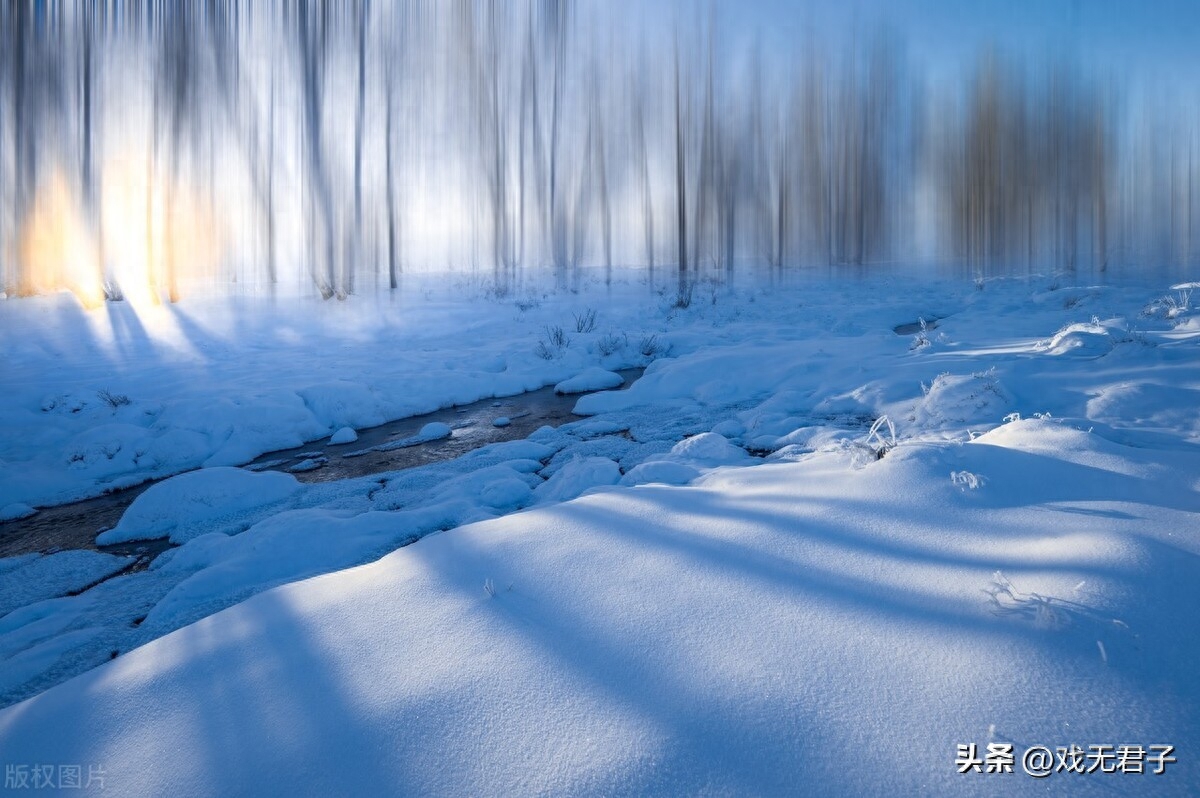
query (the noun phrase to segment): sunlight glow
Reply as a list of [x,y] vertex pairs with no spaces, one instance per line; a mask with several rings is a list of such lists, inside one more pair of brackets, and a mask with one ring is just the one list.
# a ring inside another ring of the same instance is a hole
[[85,308],[98,308],[104,301],[109,282],[119,289],[121,296],[139,311],[160,304],[163,291],[174,302],[187,285],[215,280],[225,253],[225,228],[208,202],[203,201],[195,188],[177,182],[173,188],[161,177],[149,182],[146,168],[135,159],[117,158],[106,165],[96,224],[88,224],[77,192],[59,168],[43,184],[22,227],[17,249],[27,277],[18,288],[18,294],[29,295],[71,291]]
[[78,204],[61,171],[56,169],[36,199],[21,232],[19,243],[19,258],[29,266],[26,279],[17,292],[24,295],[70,290],[89,309],[103,304],[104,297],[96,246],[83,221]]

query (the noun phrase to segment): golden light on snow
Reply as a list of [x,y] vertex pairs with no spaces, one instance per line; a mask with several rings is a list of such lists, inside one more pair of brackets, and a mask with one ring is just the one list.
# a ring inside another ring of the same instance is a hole
[[185,284],[195,281],[211,281],[217,279],[223,253],[224,227],[215,209],[196,192],[177,186],[169,209],[164,209],[163,229],[157,232],[161,241],[160,256],[155,265],[168,283],[173,271],[176,284]]
[[225,230],[213,207],[194,189],[180,183],[172,187],[161,178],[149,178],[145,166],[136,159],[118,158],[107,164],[95,224],[87,224],[78,193],[58,169],[46,180],[22,226],[17,248],[26,276],[17,291],[24,296],[70,290],[86,308],[94,308],[104,303],[106,278],[118,286],[124,298],[139,309],[159,304],[164,295],[176,301],[187,285],[216,278],[224,253]]
[[162,177],[150,174],[145,158],[122,157],[113,159],[108,165],[102,205],[105,259],[126,299],[139,308],[158,304],[164,294],[171,300],[177,300],[188,283],[212,278],[217,272],[223,256],[222,226],[207,203],[200,201],[194,188],[179,183],[173,187]]
[[61,171],[56,170],[39,193],[21,231],[18,243],[19,257],[26,266],[25,277],[17,293],[28,295],[68,290],[75,294],[85,307],[96,307],[103,303],[104,297],[100,267],[95,242],[88,232],[75,197]]

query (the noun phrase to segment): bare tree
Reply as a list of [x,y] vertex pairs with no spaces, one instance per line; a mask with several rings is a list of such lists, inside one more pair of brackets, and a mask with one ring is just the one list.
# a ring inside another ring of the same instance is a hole
[[365,122],[367,23],[371,10],[370,0],[359,0],[354,9],[357,31],[357,69],[354,153],[354,222],[349,250],[351,254],[345,261],[343,268],[345,273],[344,284],[348,293],[352,293],[354,289],[354,275],[363,251],[363,200],[362,169]]
[[685,152],[685,133],[682,102],[683,89],[681,83],[678,42],[676,42],[675,55],[675,162],[678,247],[678,290],[681,295],[685,292],[688,284],[687,227]]
[[303,106],[303,122],[306,175],[311,190],[307,204],[309,215],[310,258],[316,259],[318,240],[323,246],[323,264],[312,263],[311,272],[315,284],[323,297],[345,296],[335,277],[334,231],[335,227],[332,191],[324,153],[323,120],[324,91],[330,32],[329,7],[323,3],[312,4],[309,0],[298,0],[294,10],[296,44],[300,61],[300,87]]
[[636,139],[636,150],[641,180],[640,188],[641,192],[644,241],[644,249],[650,284],[653,286],[655,261],[654,216],[652,185],[650,174],[645,117],[645,108],[646,100],[645,91],[640,81],[634,81],[634,86],[629,95],[634,98],[634,132]]

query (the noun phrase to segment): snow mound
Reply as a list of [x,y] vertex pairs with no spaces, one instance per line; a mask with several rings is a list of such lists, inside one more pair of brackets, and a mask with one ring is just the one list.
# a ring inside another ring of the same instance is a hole
[[[1185,528],[1191,510],[1147,504],[1144,484],[1121,506],[1060,507],[1015,502],[999,513],[945,478],[955,457],[1005,458],[1000,447],[942,445],[902,450],[857,472],[832,452],[798,463],[723,470],[695,488],[618,490],[434,535],[365,566],[272,590],[120,657],[0,714],[0,746],[12,762],[77,762],[100,756],[127,794],[372,793],[382,785],[399,794],[793,794],[798,779],[821,795],[906,794],[958,794],[991,778],[1004,794],[1033,794],[1025,774],[958,774],[954,765],[956,745],[1000,739],[1047,742],[1066,732],[1086,740],[1167,740],[1181,750],[1196,749],[1194,666],[1200,645],[1184,612],[1200,598],[1189,541],[1147,538],[1147,525],[1102,510],[1157,516],[1167,529]],[[180,584],[145,624],[176,624],[250,579],[306,574],[306,560],[324,546],[337,561],[345,546],[390,546],[407,530],[403,514],[303,511],[264,522],[246,535],[273,535],[277,561],[233,560]],[[1181,758],[1154,781],[1155,794],[1190,794],[1195,765]],[[1067,503],[1087,487],[1050,460],[1050,476]],[[873,754],[848,769],[847,741]],[[1021,423],[1008,434],[1043,433],[1045,425]],[[250,537],[225,542],[251,557]]]
[[693,481],[701,475],[701,471],[694,466],[672,461],[655,460],[642,463],[629,470],[621,479],[620,484],[624,486],[631,486],[649,483],[657,483],[669,485],[685,485]]
[[490,508],[499,512],[510,512],[530,504],[532,492],[528,484],[522,479],[515,477],[506,477],[498,480],[491,481],[483,486],[478,495],[481,502]]
[[558,383],[554,389],[556,394],[564,395],[611,389],[618,387],[624,383],[624,378],[614,372],[598,367],[591,367],[573,377]]
[[[170,590],[154,607],[143,624],[148,630],[170,631],[271,587],[344,568],[375,558],[435,530],[449,528],[485,516],[473,511],[469,503],[451,501],[412,511],[352,513],[314,509],[286,511],[263,520],[238,536],[206,535],[196,538],[174,552],[161,568],[167,572],[196,571]],[[511,501],[512,485],[497,488],[507,499]],[[530,489],[522,483],[525,497]]]
[[27,504],[19,502],[15,502],[0,508],[0,522],[18,520],[30,517],[38,511]]
[[346,380],[340,380],[311,386],[296,391],[318,421],[328,428],[352,427],[357,428],[373,427],[385,423],[388,419],[384,409],[383,401],[379,394],[366,385]]
[[1114,491],[1123,483],[1115,478],[1131,478],[1152,481],[1160,492],[1169,492],[1171,484],[1183,485],[1188,475],[1178,469],[1147,461],[1141,450],[1113,442],[1087,429],[1079,429],[1064,420],[1047,418],[1015,419],[975,438],[970,444],[977,446],[991,445],[1038,456],[1043,462],[1068,463],[1083,467],[1077,477],[1085,482],[1088,489],[1103,495],[1106,484]]
[[1059,356],[1068,356],[1080,358],[1098,358],[1107,354],[1113,349],[1113,340],[1107,328],[1095,323],[1078,323],[1069,325],[1061,329],[1050,339],[1041,343],[1039,347],[1048,354]]
[[744,464],[754,459],[745,450],[737,446],[720,434],[713,432],[707,432],[687,438],[675,445],[665,459],[670,459],[691,464],[708,467]]
[[576,498],[592,488],[617,484],[622,476],[618,464],[612,460],[604,457],[576,457],[562,466],[544,483],[536,488],[534,492],[540,503],[561,502]]
[[96,541],[100,545],[168,537],[175,543],[182,543],[201,534],[214,531],[237,532],[270,512],[277,510],[302,487],[293,476],[277,472],[254,472],[232,467],[215,467],[182,474],[152,486],[134,500],[115,527],[98,535]]
[[137,470],[150,450],[154,441],[153,436],[146,428],[124,423],[102,424],[74,436],[67,445],[64,455],[68,467],[73,470],[86,473],[89,477],[100,479]]
[[443,439],[451,437],[453,430],[449,425],[442,422],[431,422],[424,425],[414,437],[413,435],[413,440],[419,442],[429,442]]
[[1117,425],[1156,429],[1200,435],[1200,390],[1179,386],[1142,382],[1123,382],[1102,387],[1086,404],[1087,418]]
[[364,550],[378,549],[381,553],[406,535],[394,514],[374,513],[348,518],[324,510],[292,510],[272,516],[234,537],[211,535],[198,537],[179,549],[166,567],[176,571],[194,568],[201,569],[177,585],[157,603],[146,619],[145,626],[174,628],[272,585],[322,573],[352,564],[360,559]]
[[671,450],[647,457],[645,461],[628,470],[620,481],[621,485],[642,485],[648,482],[658,482],[665,485],[686,485],[706,470],[723,466],[744,466],[755,461],[749,452],[730,442],[726,437],[714,432],[702,432],[673,445]]
[[331,437],[329,443],[332,445],[339,445],[351,443],[358,440],[358,433],[351,427],[342,427],[335,432]]
[[918,429],[938,429],[948,426],[995,424],[1008,414],[1012,399],[993,370],[965,375],[939,374],[928,386],[924,386],[923,396],[916,405],[910,419]]
[[755,461],[750,454],[721,435],[713,432],[707,432],[692,436],[676,444],[666,453],[651,456],[644,462],[631,469],[622,477],[620,484],[628,486],[649,483],[659,483],[671,485],[684,485],[696,479],[704,470],[722,466],[745,465]]
[[294,447],[326,435],[333,425],[319,422],[295,391],[272,389],[253,396],[190,396],[168,403],[155,424],[155,429],[162,432],[152,453],[162,469],[175,473],[203,465],[208,467],[240,465],[270,451]]

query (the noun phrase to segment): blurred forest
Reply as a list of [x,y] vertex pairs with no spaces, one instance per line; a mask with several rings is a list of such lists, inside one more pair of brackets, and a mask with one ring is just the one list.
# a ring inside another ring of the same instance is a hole
[[88,305],[133,294],[174,301],[195,286],[316,292],[327,298],[394,289],[405,271],[476,270],[507,291],[530,270],[550,270],[563,286],[586,268],[608,276],[615,265],[644,268],[652,280],[688,282],[745,269],[876,268],[930,261],[975,278],[1031,271],[1183,270],[1197,263],[1196,124],[1184,104],[1132,91],[1119,79],[1061,57],[1018,61],[998,51],[980,52],[973,67],[936,83],[915,66],[901,37],[870,29],[842,48],[810,35],[783,58],[732,42],[702,5],[668,30],[639,29],[599,5],[556,0],[338,0],[112,0],[105,2],[4,2],[0,9],[0,281],[10,297],[71,289]]

